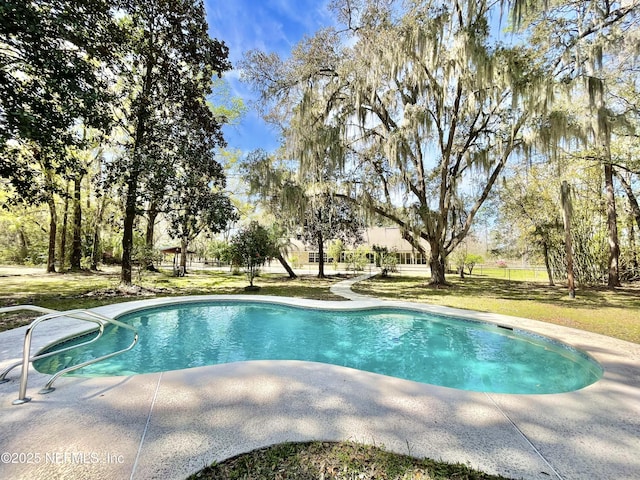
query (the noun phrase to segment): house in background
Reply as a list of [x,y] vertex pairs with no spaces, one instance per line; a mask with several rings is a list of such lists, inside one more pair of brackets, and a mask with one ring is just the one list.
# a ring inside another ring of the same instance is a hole
[[[412,247],[410,243],[403,239],[399,227],[370,227],[363,232],[363,243],[358,246],[366,246],[372,254],[374,251],[373,247],[386,247],[389,252],[395,252],[398,259],[398,265],[427,265],[428,259]],[[293,265],[301,265],[319,263],[319,252],[311,246],[307,245],[296,239],[292,239],[289,246],[288,259]],[[325,248],[325,262],[329,263],[334,260],[327,255],[328,244]],[[422,244],[426,252],[430,251],[427,243],[423,241]],[[339,262],[345,262],[344,252]],[[347,245],[345,249],[349,250],[355,247]],[[370,261],[373,263],[373,254]]]

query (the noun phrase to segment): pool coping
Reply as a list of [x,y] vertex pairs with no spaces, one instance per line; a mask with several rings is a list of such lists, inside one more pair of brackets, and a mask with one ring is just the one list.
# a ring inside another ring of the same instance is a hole
[[[59,476],[93,478],[184,478],[207,464],[256,448],[287,441],[348,439],[383,445],[391,451],[469,464],[486,472],[527,479],[638,478],[640,470],[640,345],[609,337],[527,319],[415,303],[378,300],[353,293],[351,302],[331,302],[279,297],[214,295],[141,300],[95,308],[100,313],[114,317],[127,309],[180,301],[234,299],[337,309],[369,308],[380,305],[407,308],[505,325],[543,335],[585,351],[600,363],[606,372],[600,381],[577,392],[541,395],[518,395],[469,392],[408,381],[338,366],[296,361],[254,361],[127,377],[58,379],[54,394],[36,394],[48,377],[30,369],[28,394],[34,400],[22,406],[11,405],[18,392],[17,372],[10,375],[11,381],[0,386],[0,453],[11,457],[0,458],[0,478],[49,478]],[[0,369],[20,356],[25,327],[0,334]],[[86,327],[77,322],[44,326],[35,338],[34,349]],[[348,297],[353,279],[338,285],[337,292]]]

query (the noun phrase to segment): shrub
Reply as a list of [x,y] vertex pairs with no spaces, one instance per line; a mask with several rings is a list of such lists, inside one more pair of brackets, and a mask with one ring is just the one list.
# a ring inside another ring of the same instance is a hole
[[397,272],[397,265],[398,261],[397,256],[394,252],[388,253],[386,252],[381,254],[380,258],[380,262],[381,272],[382,277],[386,277],[393,272]]
[[[481,263],[484,261],[483,257],[479,255],[475,254],[467,254],[464,260],[464,263],[468,270],[470,276],[472,273],[472,271],[476,264]],[[506,264],[505,262],[505,266],[506,268]]]
[[357,271],[362,271],[369,262],[368,254],[370,253],[368,248],[361,246],[356,249],[348,252],[346,256],[348,267],[346,267],[350,270]]
[[342,240],[338,239],[333,241],[329,246],[327,252],[329,257],[332,258],[334,269],[337,269],[339,261],[341,255],[344,250],[344,244]]
[[258,276],[260,267],[266,263],[266,261],[274,257],[276,248],[268,231],[258,223],[254,221],[237,233],[233,238],[231,242],[233,263],[243,268],[251,287],[256,276]]

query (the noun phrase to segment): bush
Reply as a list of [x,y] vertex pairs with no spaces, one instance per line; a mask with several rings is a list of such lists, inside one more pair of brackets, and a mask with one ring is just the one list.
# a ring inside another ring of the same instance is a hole
[[254,221],[237,233],[233,238],[231,242],[233,263],[243,268],[251,287],[253,287],[253,280],[258,276],[260,268],[268,260],[276,256],[276,247],[268,231],[258,223]]
[[476,264],[481,263],[484,261],[483,257],[479,255],[475,254],[467,254],[464,260],[464,265],[467,267],[469,275],[471,275],[472,271]]
[[218,265],[231,264],[232,262],[232,246],[228,242],[217,240],[213,240],[215,241],[210,242],[206,250],[206,255],[210,257],[216,261]]
[[390,253],[381,253],[380,260],[381,273],[382,277],[386,277],[393,272],[397,272],[397,265],[398,261],[397,256],[394,252]]
[[347,252],[346,256],[347,262],[347,266],[348,270],[359,271],[363,271],[366,265],[370,263],[368,258],[369,250],[365,246],[361,246],[356,249],[348,252]]
[[341,255],[344,250],[344,243],[339,239],[334,241],[329,245],[327,253],[330,258],[332,258],[332,262],[335,270],[337,269],[339,261]]

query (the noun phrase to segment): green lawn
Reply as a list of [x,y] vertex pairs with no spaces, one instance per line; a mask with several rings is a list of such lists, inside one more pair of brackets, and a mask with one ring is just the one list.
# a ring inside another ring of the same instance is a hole
[[[66,310],[78,308],[90,308],[107,304],[152,297],[184,295],[219,294],[246,294],[244,288],[248,283],[244,275],[234,275],[226,271],[203,270],[190,272],[184,277],[172,277],[169,272],[147,273],[138,284],[143,288],[124,289],[119,286],[119,278],[117,270],[111,269],[100,272],[91,272],[48,274],[40,272],[21,275],[19,269],[4,267],[2,271],[0,294],[0,306],[23,304],[32,304],[57,310]],[[331,285],[345,278],[335,275],[325,279],[319,279],[312,275],[302,276],[294,281],[283,275],[266,274],[255,279],[254,283],[261,287],[259,294],[264,295],[287,296],[326,300],[346,300],[329,293]],[[29,323],[36,315],[27,313],[0,315],[0,331],[20,326]]]
[[[540,271],[475,267],[474,274],[460,280],[457,276],[449,276],[450,287],[435,288],[428,285],[426,276],[404,275],[396,274],[388,278],[375,277],[355,285],[354,290],[360,293],[384,298],[428,303],[486,312],[490,312],[529,318],[586,330],[633,342],[640,343],[640,285],[630,285],[614,290],[603,288],[578,289],[576,299],[570,299],[563,285],[552,287],[547,286],[544,272]],[[0,306],[29,303],[60,310],[92,307],[144,297],[207,294],[245,294],[246,278],[242,275],[233,275],[227,271],[200,270],[191,272],[184,277],[173,277],[167,272],[145,274],[140,284],[144,289],[128,291],[119,288],[118,270],[113,269],[97,272],[50,274],[39,272],[20,275],[20,268],[2,268],[0,293]],[[261,289],[258,293],[264,295],[288,296],[326,300],[345,300],[330,293],[330,285],[345,278],[336,275],[321,280],[310,274],[292,281],[283,275],[265,274],[255,280]],[[0,331],[23,324],[33,317],[22,315],[0,316]]]
[[[375,277],[354,285],[355,292],[389,299],[428,303],[465,309],[523,317],[585,330],[633,342],[640,343],[640,285],[630,285],[614,290],[598,287],[578,289],[576,299],[570,299],[565,286],[548,286],[544,277],[538,272],[537,278],[520,271],[512,271],[511,281],[504,277],[504,269],[497,269],[488,272],[497,276],[488,276],[486,269],[483,275],[471,275],[462,280],[454,275],[446,277],[451,286],[438,288],[428,285],[425,277],[395,275],[388,278]],[[514,280],[515,272],[525,280]]]

